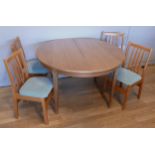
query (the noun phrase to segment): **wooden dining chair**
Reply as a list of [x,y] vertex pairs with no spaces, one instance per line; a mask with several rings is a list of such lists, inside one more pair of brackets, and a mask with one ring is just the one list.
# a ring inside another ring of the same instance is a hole
[[101,32],[100,40],[102,41],[106,41],[108,43],[116,46],[122,49],[123,52],[124,42],[124,33],[120,32]]
[[40,77],[42,76],[36,77],[31,77],[30,79],[28,72],[26,62],[22,53],[22,51],[20,48],[19,50],[13,53],[8,59],[4,60],[5,66],[9,76],[11,83],[12,90],[13,94],[14,104],[14,110],[16,118],[20,117],[19,116],[19,110],[18,105],[20,101],[25,101],[40,102],[42,106],[43,110],[44,123],[48,124],[48,103],[52,100],[53,96],[53,85],[51,81],[46,77]]
[[141,96],[142,91],[144,83],[145,75],[152,50],[151,48],[147,48],[143,46],[130,42],[129,41],[125,54],[125,61],[122,67],[119,68],[117,74],[117,80],[119,84],[115,86],[115,91],[117,91],[124,95],[124,100],[122,105],[122,109],[125,109],[126,107],[127,100],[132,87],[136,85],[137,87],[138,85],[139,89],[137,97],[140,98]]
[[[32,59],[28,61],[27,60],[28,73],[31,75],[35,75],[33,76],[38,75],[43,75],[43,76],[48,74],[48,70],[42,65],[38,59]],[[12,52],[17,51],[19,49],[21,49],[22,52],[24,57],[25,57],[25,53],[19,37],[15,37],[17,38],[13,41],[11,48]]]

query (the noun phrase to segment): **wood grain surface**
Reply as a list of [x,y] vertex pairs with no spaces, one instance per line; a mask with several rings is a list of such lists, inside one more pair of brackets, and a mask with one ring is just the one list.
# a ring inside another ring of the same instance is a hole
[[37,56],[40,61],[47,67],[50,69],[55,70],[60,73],[71,76],[76,77],[95,77],[100,76],[109,72],[115,69],[120,65],[121,65],[125,57],[123,53],[122,55],[121,49],[118,48],[114,46],[108,44],[102,41],[95,39],[63,39],[61,40],[57,40],[51,41],[44,43],[38,47],[37,52]]

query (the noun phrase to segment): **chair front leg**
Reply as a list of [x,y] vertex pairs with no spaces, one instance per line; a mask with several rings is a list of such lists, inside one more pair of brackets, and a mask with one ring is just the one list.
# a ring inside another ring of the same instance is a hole
[[131,87],[129,86],[128,86],[125,91],[124,98],[122,105],[122,110],[126,109],[128,97],[130,92]]
[[43,112],[43,116],[45,124],[49,124],[48,115],[48,104],[45,100],[43,101],[42,101],[41,105],[42,103]]

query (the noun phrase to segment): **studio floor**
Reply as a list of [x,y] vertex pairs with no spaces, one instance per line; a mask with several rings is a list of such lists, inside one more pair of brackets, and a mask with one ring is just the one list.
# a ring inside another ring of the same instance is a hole
[[[89,79],[67,78],[59,80],[60,94],[60,111],[58,115],[53,112],[52,106],[49,106],[49,125],[45,125],[43,122],[42,111],[40,103],[20,103],[19,106],[20,111],[20,115],[19,119],[14,118],[13,106],[12,93],[10,87],[0,88],[0,128],[6,127],[11,128],[17,127],[18,128],[33,127],[31,128],[44,127],[63,127],[70,128],[74,127],[83,128],[116,127],[133,127],[155,127],[155,66],[149,66],[146,76],[145,83],[141,98],[139,101],[136,96],[136,87],[129,97],[127,109],[123,111],[121,109],[121,104],[118,99],[119,95],[115,95],[111,108],[108,108],[107,104],[105,100],[96,86],[93,79]],[[100,81],[103,79],[99,79],[99,83]]]

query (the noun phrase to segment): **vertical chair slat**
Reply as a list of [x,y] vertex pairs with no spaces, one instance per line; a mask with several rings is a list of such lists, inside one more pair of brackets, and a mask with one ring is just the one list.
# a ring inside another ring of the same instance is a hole
[[[132,60],[134,56],[134,50],[136,49],[132,48],[129,48],[130,50],[128,52],[129,58],[128,64],[128,68],[131,68],[132,64]],[[131,50],[131,54],[130,51]]]
[[135,63],[135,70],[137,73],[137,68],[140,57],[141,53],[142,50],[140,48],[137,52],[137,57]]
[[138,74],[141,67],[141,61],[143,60],[144,50],[142,48],[139,52],[139,53],[136,63],[135,70],[136,74],[137,72]]
[[133,56],[132,62],[131,63],[133,72],[135,70],[135,66],[138,53],[139,48],[135,48],[135,50]]

